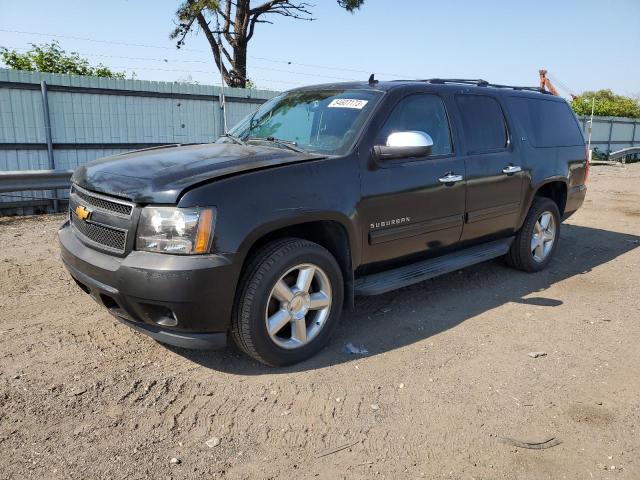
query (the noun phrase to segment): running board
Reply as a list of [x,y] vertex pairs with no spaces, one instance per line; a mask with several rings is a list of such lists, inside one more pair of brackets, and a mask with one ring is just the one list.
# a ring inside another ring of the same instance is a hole
[[515,237],[510,237],[505,239],[490,242],[472,247],[435,258],[363,277],[356,280],[354,285],[355,295],[368,296],[381,294],[451,272],[504,255],[507,253]]

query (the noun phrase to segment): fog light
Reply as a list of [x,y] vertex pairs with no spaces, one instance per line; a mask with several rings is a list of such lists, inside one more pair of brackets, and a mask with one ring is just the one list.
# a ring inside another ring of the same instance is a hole
[[173,327],[177,326],[178,322],[178,321],[175,315],[171,310],[167,309],[166,313],[155,320],[157,324],[162,326]]
[[161,305],[141,303],[140,305],[143,310],[145,318],[161,326],[172,327],[177,326],[178,322],[176,315],[171,309]]

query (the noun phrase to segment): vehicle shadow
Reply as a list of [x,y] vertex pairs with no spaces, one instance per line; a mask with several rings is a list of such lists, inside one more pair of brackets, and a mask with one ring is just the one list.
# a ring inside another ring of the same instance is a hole
[[508,302],[512,302],[553,308],[562,304],[561,300],[544,297],[544,290],[554,284],[574,276],[584,274],[640,246],[640,236],[568,224],[562,226],[561,241],[555,256],[547,270],[533,274],[513,270],[497,259],[376,297],[356,297],[356,309],[352,312],[344,312],[339,326],[328,347],[312,358],[298,365],[277,369],[266,367],[246,357],[230,347],[225,350],[209,352],[170,348],[174,352],[208,368],[239,375],[282,374],[322,368],[341,363],[361,360],[364,356],[348,354],[344,346],[349,343],[368,349],[368,356],[376,355],[409,345],[454,327],[462,322]]

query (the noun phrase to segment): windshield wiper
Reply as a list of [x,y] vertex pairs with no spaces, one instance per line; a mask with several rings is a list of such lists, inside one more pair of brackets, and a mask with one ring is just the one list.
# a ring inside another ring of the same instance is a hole
[[246,143],[241,139],[229,133],[225,133],[220,136],[231,139],[233,142],[243,146],[246,146]]
[[278,146],[283,147],[289,149],[298,153],[308,153],[303,149],[299,148],[295,142],[287,141],[278,139],[270,136],[271,137],[249,137],[246,141],[262,141],[272,143]]

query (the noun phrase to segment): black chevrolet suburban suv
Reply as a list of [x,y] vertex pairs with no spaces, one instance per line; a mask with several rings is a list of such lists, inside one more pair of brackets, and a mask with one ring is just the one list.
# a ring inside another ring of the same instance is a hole
[[583,204],[589,167],[582,132],[566,101],[534,88],[494,85],[482,80],[373,81],[332,84],[295,89],[272,98],[215,143],[153,148],[99,159],[79,168],[72,177],[69,219],[59,230],[62,260],[77,284],[123,323],[164,343],[189,348],[224,347],[229,336],[246,354],[270,366],[290,365],[312,356],[326,344],[345,306],[353,309],[355,295],[377,295],[499,256],[513,267],[533,273],[546,267],[557,247],[561,222]]

